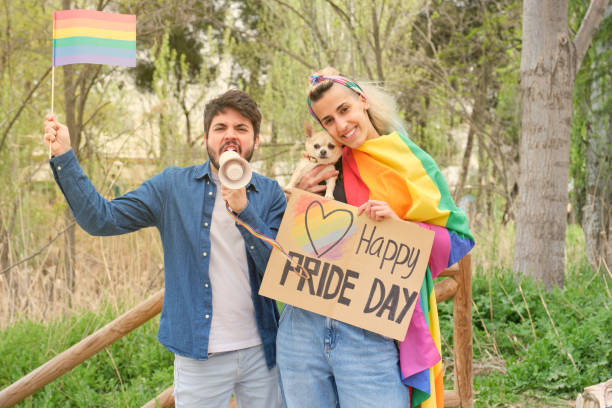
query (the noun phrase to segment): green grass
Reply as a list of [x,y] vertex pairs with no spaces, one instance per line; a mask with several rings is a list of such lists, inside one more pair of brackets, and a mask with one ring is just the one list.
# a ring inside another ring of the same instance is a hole
[[[156,336],[159,319],[155,318],[129,334],[109,347],[78,366],[17,405],[21,407],[128,407],[141,406],[172,384],[173,372],[173,355],[158,343]],[[7,386],[103,326],[117,316],[116,311],[109,306],[97,313],[85,312],[46,325],[25,321],[17,324],[1,332],[0,337],[0,389]]]
[[[501,406],[567,406],[585,386],[598,383],[612,377],[612,286],[612,280],[605,272],[590,269],[583,256],[582,232],[577,228],[568,228],[567,270],[565,288],[548,292],[528,278],[516,282],[510,269],[485,270],[474,264],[473,291],[474,366],[476,373],[474,380],[477,407]],[[157,317],[100,353],[53,382],[18,405],[22,407],[139,407],[171,385],[173,356],[157,342],[156,335],[159,322]],[[109,306],[94,313],[85,311],[47,324],[24,321],[0,331],[0,388],[4,388],[118,316],[118,311]],[[443,302],[439,307],[445,362],[452,356],[452,302]],[[452,377],[447,369],[446,383],[452,388]]]

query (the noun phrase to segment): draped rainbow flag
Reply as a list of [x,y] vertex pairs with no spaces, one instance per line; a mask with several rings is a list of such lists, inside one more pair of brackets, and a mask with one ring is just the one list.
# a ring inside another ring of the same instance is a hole
[[136,66],[136,15],[121,14],[89,10],[65,10],[53,12],[53,66],[58,66],[77,63],[115,65],[132,67]]
[[469,252],[474,244],[465,213],[454,204],[447,185],[438,167],[432,158],[404,135],[395,132],[365,142],[357,149],[345,148],[343,154],[343,175],[347,203],[358,206],[370,199],[386,201],[397,214],[407,220],[414,221],[435,232],[434,241],[426,273],[415,310],[404,340],[400,344],[400,364],[402,380],[411,390],[411,407],[420,405],[424,408],[442,408],[444,404],[439,323],[434,288],[433,279],[446,268],[454,264]]

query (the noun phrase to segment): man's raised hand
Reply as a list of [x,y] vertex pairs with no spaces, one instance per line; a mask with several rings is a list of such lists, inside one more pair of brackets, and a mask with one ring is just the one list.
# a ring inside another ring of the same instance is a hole
[[70,150],[71,146],[69,132],[67,126],[64,125],[58,122],[55,114],[47,114],[44,120],[44,140],[46,147],[50,149],[53,156],[58,156]]

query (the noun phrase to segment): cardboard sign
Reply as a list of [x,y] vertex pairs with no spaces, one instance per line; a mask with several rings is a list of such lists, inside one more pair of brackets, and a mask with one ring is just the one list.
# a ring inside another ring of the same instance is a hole
[[[379,222],[374,221],[364,214],[358,217],[356,207],[331,200],[295,188],[292,193],[276,239],[287,252],[289,259],[276,248],[272,251],[260,289],[259,294],[399,340],[404,339],[420,291],[430,254],[434,233],[411,222],[388,219]],[[301,278],[295,271],[299,263],[311,274],[309,279]]]

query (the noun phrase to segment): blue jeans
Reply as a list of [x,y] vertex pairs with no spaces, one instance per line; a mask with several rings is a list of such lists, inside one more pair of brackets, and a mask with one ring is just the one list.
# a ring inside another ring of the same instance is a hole
[[410,406],[409,388],[401,382],[398,351],[393,340],[369,331],[286,304],[281,315],[280,327],[277,337],[277,361],[281,382],[281,389],[287,408],[304,407],[400,407],[405,408]]
[[276,367],[268,370],[264,356],[263,348],[261,345],[239,350],[213,354],[206,360],[196,360],[175,354],[174,369],[174,395],[176,408],[212,408],[227,407],[233,391],[238,407],[275,408],[280,408],[282,404]]

